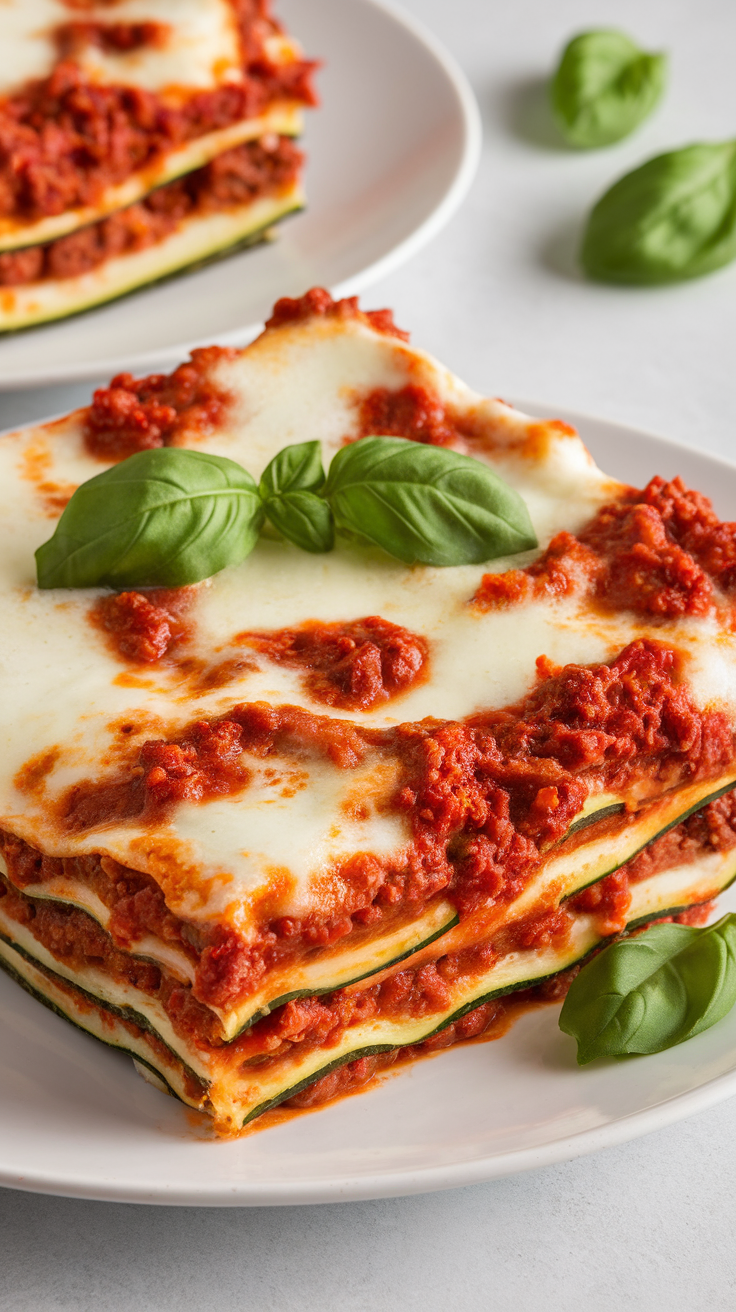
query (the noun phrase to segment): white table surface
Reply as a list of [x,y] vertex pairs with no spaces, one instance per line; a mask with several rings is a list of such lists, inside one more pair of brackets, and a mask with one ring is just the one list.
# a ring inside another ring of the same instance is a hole
[[[697,140],[726,138],[736,131],[735,83],[736,6],[726,0],[406,0],[407,8],[435,30],[468,71],[483,111],[485,142],[481,171],[467,202],[443,234],[413,262],[366,293],[367,306],[392,305],[400,325],[480,391],[599,413],[736,459],[736,266],[708,279],[659,292],[610,289],[585,284],[574,270],[574,248],[585,210],[615,177],[658,151]],[[736,1304],[736,1100],[643,1140],[540,1172],[445,1194],[317,1208],[226,1210],[150,1208],[48,1198],[0,1190],[0,1308],[20,1312],[131,1312],[210,1308],[271,1312],[440,1312],[535,1312],[732,1309]],[[556,143],[544,109],[543,81],[562,42],[577,29],[613,23],[623,26],[651,47],[671,50],[671,88],[657,115],[635,138],[602,152],[572,155]],[[0,428],[84,403],[91,389],[79,386],[0,396]]]

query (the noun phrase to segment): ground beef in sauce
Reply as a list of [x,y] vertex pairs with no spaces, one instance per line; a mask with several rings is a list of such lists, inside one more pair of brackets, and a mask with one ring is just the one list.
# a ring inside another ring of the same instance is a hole
[[[228,986],[252,982],[256,955],[248,960],[234,939],[192,953],[192,944],[182,936],[182,925],[167,910],[160,890],[149,877],[127,870],[108,858],[86,857],[65,860],[44,856],[6,834],[2,845],[13,884],[0,884],[0,895],[12,899],[5,907],[59,958],[80,966],[92,958],[103,961],[115,978],[129,980],[160,1000],[176,1029],[185,1034],[199,1033],[217,1043],[216,1029],[199,1004],[223,1002],[227,994],[212,987],[220,965]],[[261,1063],[293,1044],[331,1046],[348,1026],[377,1017],[421,1018],[441,1011],[448,1005],[454,983],[488,971],[503,954],[565,943],[573,913],[595,914],[600,933],[613,936],[625,927],[630,899],[630,885],[674,864],[687,864],[708,853],[736,848],[736,796],[732,792],[710,804],[655,841],[629,863],[560,906],[536,913],[502,929],[493,940],[447,954],[418,967],[408,967],[358,992],[343,989],[321,997],[294,1000],[255,1024],[238,1042],[239,1059]],[[82,911],[21,896],[18,889],[65,872],[87,881],[113,910],[110,926],[111,939]],[[146,929],[186,949],[198,964],[194,990],[189,990],[149,963],[131,962],[117,947],[128,948]],[[427,1048],[440,1047],[480,1032],[497,1014],[497,1003],[478,1008],[421,1046]],[[285,963],[295,942],[302,952],[307,945],[299,934],[280,943],[273,925],[266,955],[269,966]],[[673,918],[680,923],[701,924],[707,919],[711,904],[691,908]],[[550,982],[545,997],[561,998],[564,979]]]
[[99,266],[110,259],[145,249],[168,237],[185,219],[244,205],[257,197],[272,194],[296,180],[304,158],[290,138],[273,137],[246,143],[222,154],[206,166],[160,188],[141,201],[68,235],[46,244],[0,254],[0,286],[15,286],[47,280],[74,278]]
[[[180,104],[142,88],[91,83],[73,57],[62,58],[49,78],[27,82],[20,90],[4,98],[0,107],[0,214],[30,221],[96,202],[105,188],[158,161],[166,152],[204,134],[259,115],[273,102],[285,100],[313,106],[318,101],[311,81],[317,64],[300,58],[284,65],[272,63],[265,54],[264,39],[280,29],[271,17],[268,0],[231,0],[239,30],[244,74],[242,82],[228,82],[210,90],[195,90]],[[96,24],[96,43],[151,38],[147,25]],[[60,40],[81,40],[81,30],[75,25],[60,32]]]
[[302,671],[305,690],[317,701],[346,710],[369,710],[410,689],[427,673],[428,645],[424,638],[376,615],[354,621],[333,623],[308,622],[294,629],[239,634],[235,641],[246,643],[276,662],[292,666]]
[[670,619],[685,615],[702,616],[714,611],[714,586],[730,595],[736,583],[736,524],[720,522],[707,497],[686,488],[679,477],[669,483],[655,476],[642,492],[630,491],[618,501],[604,506],[577,536],[564,531],[556,535],[539,558],[525,569],[485,575],[472,601],[479,609],[489,609],[560,596],[587,593],[608,610],[630,609],[649,618]]
[[405,341],[409,341],[409,335],[394,324],[392,311],[388,309],[361,311],[357,297],[334,300],[329,292],[323,288],[315,287],[299,298],[281,298],[275,304],[271,316],[266,322],[265,329],[274,329],[293,323],[303,322],[315,317],[342,320],[356,319],[364,322],[375,331]]
[[114,651],[125,660],[138,664],[148,664],[160,661],[189,631],[185,617],[194,589],[182,587],[175,589],[149,589],[146,594],[132,591],[100,597],[91,608],[90,617],[93,624],[105,632]]
[[349,770],[373,752],[399,765],[401,776],[392,804],[406,816],[415,838],[408,854],[389,860],[358,852],[339,869],[346,894],[340,912],[264,922],[257,939],[246,946],[234,930],[215,929],[200,958],[197,989],[200,997],[222,1007],[254,988],[268,969],[312,946],[322,946],[402,910],[414,913],[439,891],[450,897],[463,917],[484,904],[513,901],[537,867],[541,851],[563,836],[587,795],[588,779],[607,787],[624,787],[641,776],[659,778],[666,787],[717,776],[733,758],[732,732],[725,715],[715,710],[700,712],[679,680],[676,653],[654,641],[632,643],[608,666],[545,668],[537,688],[516,706],[442,726],[431,722],[373,731],[332,717],[316,716],[299,708],[254,704],[235,707],[220,721],[198,721],[176,741],[150,740],[134,751],[132,771],[108,782],[91,781],[74,786],[63,801],[62,823],[77,833],[109,821],[147,813],[153,820],[178,802],[237,793],[249,781],[242,752],[273,761],[297,761],[314,752]]
[[84,439],[88,453],[107,462],[121,460],[138,451],[177,444],[190,430],[199,435],[209,433],[223,420],[230,402],[229,394],[212,381],[212,373],[220,361],[233,359],[237,353],[233,348],[209,347],[193,350],[189,361],[181,365],[170,375],[152,375],[136,380],[128,372],[115,376],[110,385],[95,392],[84,421]]

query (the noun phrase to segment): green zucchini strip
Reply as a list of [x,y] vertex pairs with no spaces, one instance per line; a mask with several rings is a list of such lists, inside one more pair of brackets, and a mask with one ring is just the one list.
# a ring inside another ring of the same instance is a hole
[[[482,975],[457,983],[451,1004],[442,1012],[427,1017],[406,1019],[380,1018],[349,1028],[335,1047],[292,1053],[262,1069],[256,1065],[228,1075],[221,1085],[211,1069],[209,1099],[216,1114],[244,1124],[287,1099],[336,1068],[363,1055],[371,1055],[423,1042],[484,1002],[542,982],[580,962],[604,941],[592,915],[578,914],[569,941],[563,946],[510,952]],[[0,964],[9,963],[15,973],[31,983],[34,992],[81,1027],[100,1037],[100,1023],[82,1002],[75,1008],[74,989],[83,1000],[97,1001],[107,1014],[130,1019],[152,1030],[159,1030],[144,1013],[129,1007],[125,988],[107,980],[104,994],[89,987],[89,974],[84,972],[84,987],[79,974],[71,992],[62,994],[53,984],[54,974],[61,982],[63,967],[57,961],[41,973],[35,963],[46,965],[44,950],[24,928],[6,919],[0,944]],[[736,878],[736,852],[710,854],[693,863],[660,873],[633,885],[628,928],[714,898]],[[168,1047],[181,1058],[205,1082],[208,1078],[203,1056],[193,1054],[180,1039],[169,1045],[167,1032],[162,1036]],[[161,1072],[149,1048],[142,1058],[172,1086],[168,1064]],[[130,1041],[115,1043],[133,1052]],[[135,1049],[136,1058],[145,1046],[144,1040]]]
[[[569,898],[629,861],[636,853],[712,799],[734,787],[733,775],[719,780],[682,789],[651,804],[616,833],[597,835],[592,830],[568,849],[569,835],[549,853],[533,880],[513,903],[499,909],[495,922],[484,916],[478,937],[486,938],[512,922],[532,913],[541,901],[546,905]],[[220,1019],[222,1039],[228,1043],[261,1018],[292,999],[324,994],[359,982],[411,958],[459,924],[454,906],[445,899],[431,903],[417,920],[355,946],[348,940],[332,951],[316,955],[278,975],[271,975],[260,990],[229,1010],[210,1008]],[[81,908],[107,930],[111,913],[90,888],[66,878],[24,888],[30,897],[45,897]],[[193,980],[193,967],[184,954],[150,935],[138,942],[134,956],[152,961],[181,978]],[[128,1002],[149,1016],[150,999],[134,990]],[[608,796],[593,819],[605,818],[614,813]],[[46,964],[57,971],[60,967],[50,956]],[[156,1024],[159,1010],[150,1013],[151,1024]],[[96,993],[96,976],[89,986]]]
[[[346,1030],[341,1042],[329,1051],[312,1050],[302,1058],[285,1059],[281,1070],[276,1066],[259,1077],[255,1068],[253,1083],[244,1085],[240,1098],[245,1106],[244,1124],[291,1097],[332,1070],[365,1055],[371,1055],[423,1042],[487,1001],[540,984],[580,963],[605,940],[597,929],[594,915],[577,915],[569,943],[565,947],[525,950],[508,954],[482,976],[457,988],[451,1006],[442,1014],[405,1021],[379,1019]],[[708,900],[729,886],[736,877],[736,853],[732,851],[658,875],[633,887],[628,929]]]
[[300,105],[286,102],[272,105],[261,117],[241,121],[203,135],[168,153],[163,159],[132,175],[120,183],[107,188],[95,204],[44,217],[32,223],[10,217],[0,218],[0,252],[46,243],[96,222],[114,212],[138,201],[151,192],[181,176],[200,168],[225,151],[266,134],[300,136],[302,129],[303,117]]
[[207,1105],[206,1090],[196,1099],[188,1092],[184,1077],[184,1064],[172,1056],[172,1062],[166,1064],[159,1053],[154,1054],[144,1038],[131,1034],[114,1012],[107,1007],[102,1015],[96,1008],[74,1003],[75,999],[59,986],[52,976],[40,970],[34,962],[0,938],[0,967],[26,991],[60,1017],[68,1021],[81,1031],[132,1057],[135,1062],[141,1064],[164,1085],[166,1091],[190,1106],[201,1109]]
[[165,1011],[158,1001],[126,983],[114,980],[105,972],[90,966],[74,971],[58,960],[23,926],[3,914],[0,901],[0,942],[20,956],[74,987],[82,996],[118,1016],[157,1036],[174,1057],[205,1083],[209,1083],[212,1075],[205,1052],[196,1048],[175,1032]]
[[[265,985],[239,1005],[229,1010],[211,1008],[221,1021],[222,1038],[228,1042],[279,1006],[293,999],[323,994],[359,981],[398,964],[428,946],[458,923],[459,918],[453,904],[443,899],[431,903],[420,916],[378,937],[316,956],[294,965],[281,975],[271,976]],[[110,920],[110,911],[92,889],[79,882],[63,877],[43,884],[25,886],[22,891],[31,898],[53,901],[82,910],[108,931]],[[184,953],[151,934],[137,942],[130,955],[163,967],[176,977],[194,982],[194,967]],[[4,864],[0,856],[0,873],[4,873]]]
[[17,331],[71,316],[110,302],[144,287],[148,287],[187,269],[192,270],[260,240],[273,224],[304,206],[301,184],[296,183],[277,196],[263,196],[244,206],[185,219],[175,231],[155,245],[110,259],[86,273],[67,279],[51,279],[4,289],[0,302],[0,333]]

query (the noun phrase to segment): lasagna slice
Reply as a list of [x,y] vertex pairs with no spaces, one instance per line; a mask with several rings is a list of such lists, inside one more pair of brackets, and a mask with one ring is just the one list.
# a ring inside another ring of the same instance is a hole
[[299,177],[303,160],[291,141],[301,130],[303,107],[316,103],[311,81],[314,68],[272,17],[266,0],[116,0],[114,8],[103,0],[70,7],[65,0],[9,0],[0,19],[0,331],[15,330],[75,313],[259,239],[279,220],[304,204]]
[[[84,411],[1,439],[4,498],[1,557],[4,624],[2,706],[0,960],[17,982],[85,1031],[131,1054],[142,1072],[190,1105],[211,1113],[217,1133],[229,1135],[275,1106],[312,1106],[366,1082],[386,1064],[503,1029],[518,1004],[561,997],[578,964],[602,945],[655,920],[704,923],[714,898],[736,877],[733,591],[736,586],[736,527],[721,522],[704,496],[654,475],[644,490],[627,487],[598,471],[574,430],[559,421],[538,421],[476,394],[409,342],[386,311],[367,312],[316,289],[298,301],[281,301],[260,338],[243,351],[203,348],[170,375],[116,377]],[[334,551],[314,556],[267,532],[246,560],[197,585],[174,589],[38,591],[33,582],[33,557],[78,484],[142,449],[182,446],[230,458],[258,478],[275,454],[290,443],[320,440],[326,463],[348,443],[370,435],[396,436],[457,451],[487,463],[525,498],[540,549],[485,565],[407,566],[357,540],[340,539]]]

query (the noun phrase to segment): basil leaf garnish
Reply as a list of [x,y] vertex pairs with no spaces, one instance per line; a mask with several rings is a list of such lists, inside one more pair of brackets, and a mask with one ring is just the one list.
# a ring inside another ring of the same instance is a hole
[[194,583],[244,559],[255,545],[263,520],[263,509],[254,479],[241,466],[226,458],[187,449],[165,448],[139,452],[82,484],[72,496],[51,539],[36,551],[38,584],[40,588],[107,586],[118,588],[137,586],[179,586]]
[[229,459],[188,449],[164,448],[138,453],[82,484],[70,499],[53,536],[35,552],[39,588],[180,586],[197,582],[243,560],[254,547],[266,516],[284,537],[310,553],[332,550],[336,527],[403,560],[441,566],[477,563],[538,545],[524,500],[484,463],[454,452],[400,438],[368,437],[339,451],[325,480],[318,442],[295,444],[279,452],[262,475],[260,489],[242,467]]
[[325,484],[325,475],[322,463],[320,442],[315,440],[286,446],[272,459],[264,471],[260,481],[260,492],[265,502],[269,497],[299,490],[318,492]]
[[374,544],[406,563],[420,562],[437,566],[453,566],[481,562],[534,547],[538,543],[523,499],[482,462],[447,449],[400,438],[369,436],[341,449],[332,461],[323,494],[331,506],[337,529]]
[[334,545],[334,522],[330,507],[324,499],[311,492],[298,490],[269,498],[265,504],[266,514],[273,525],[284,537],[306,552],[319,553],[330,551]]
[[260,479],[260,491],[267,517],[281,534],[303,550],[316,553],[330,551],[334,545],[334,523],[329,506],[317,493],[324,486],[325,478],[319,440],[286,446],[269,463]]
[[584,966],[571,985],[559,1018],[560,1028],[578,1041],[577,1063],[584,1064],[596,1058],[655,1053],[685,1041],[721,1020],[736,1003],[736,915],[727,915],[715,924],[701,929],[673,924],[656,925],[640,934],[614,942]]
[[616,30],[596,30],[578,35],[569,42],[550,85],[551,104],[559,127],[569,144],[581,148],[594,148],[609,145],[629,135],[651,112],[662,95],[666,80],[667,56],[645,52],[623,32]]
[[597,203],[589,218],[581,250],[581,259],[585,272],[592,278],[611,282],[644,285],[660,284],[700,276],[727,264],[736,257],[736,140],[719,143],[697,144],[656,157],[619,180]]

